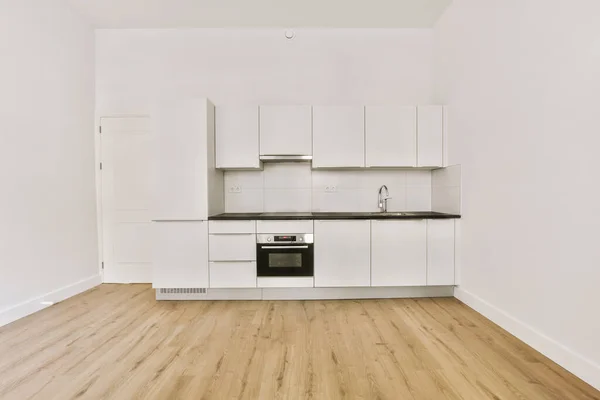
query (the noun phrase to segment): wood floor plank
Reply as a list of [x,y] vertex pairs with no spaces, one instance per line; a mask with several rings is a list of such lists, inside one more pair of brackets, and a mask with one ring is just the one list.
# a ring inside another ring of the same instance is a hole
[[424,399],[481,400],[485,399],[600,400],[600,393],[454,298],[315,301],[256,301],[156,302],[150,285],[102,285],[0,329],[0,398],[5,399],[248,399]]

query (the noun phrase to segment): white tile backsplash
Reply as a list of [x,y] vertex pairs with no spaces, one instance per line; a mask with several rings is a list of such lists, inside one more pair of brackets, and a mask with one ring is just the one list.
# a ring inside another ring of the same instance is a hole
[[[366,170],[311,170],[311,163],[274,163],[264,165],[264,171],[225,171],[225,182],[226,212],[301,212],[316,211],[361,212],[378,211],[377,197],[379,188],[385,184],[389,190],[388,211],[432,211],[432,171],[419,170],[370,169]],[[240,187],[240,192],[230,192],[230,187]]]
[[264,164],[264,189],[312,189],[311,168],[311,163],[275,163],[273,164]]

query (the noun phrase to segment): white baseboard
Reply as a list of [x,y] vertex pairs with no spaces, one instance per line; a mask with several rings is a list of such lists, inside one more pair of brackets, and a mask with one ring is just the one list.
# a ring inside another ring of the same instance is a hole
[[0,310],[0,327],[41,310],[50,306],[52,304],[42,304],[42,302],[57,303],[101,284],[102,280],[100,275],[98,274],[92,276],[29,300],[13,306]]
[[525,323],[517,319],[475,295],[457,287],[454,290],[454,296],[461,301],[521,340],[595,388],[600,390],[600,365],[599,365],[539,332]]

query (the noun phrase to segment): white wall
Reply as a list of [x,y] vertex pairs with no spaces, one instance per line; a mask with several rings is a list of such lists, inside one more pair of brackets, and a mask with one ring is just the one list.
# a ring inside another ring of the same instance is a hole
[[0,325],[42,308],[41,300],[56,301],[99,283],[97,248],[94,146],[94,36],[92,28],[60,1],[22,0],[0,2],[0,47],[2,54],[0,65],[0,120],[2,124],[0,152],[0,180],[2,187],[0,198]]
[[432,211],[453,214],[461,214],[461,165],[454,165],[448,167],[436,169],[431,172],[431,207]]
[[598,243],[600,220],[600,192],[598,184],[598,162],[600,143],[599,95],[600,91],[600,3],[596,0],[552,1],[540,0],[456,0],[437,25],[438,87],[437,101],[449,103],[450,163],[462,163],[463,200],[461,285],[457,295],[582,378],[600,388],[600,319],[598,313],[600,278],[600,247]]
[[166,92],[193,94],[211,99],[216,105],[243,103],[248,104],[407,104],[430,103],[432,94],[433,31],[429,29],[366,30],[356,29],[298,29],[293,40],[286,40],[282,29],[193,29],[186,30],[97,30],[97,108],[99,115],[151,113],[154,101]]
[[430,211],[432,194],[431,171],[417,170],[372,169],[368,170],[311,170],[311,163],[264,164],[264,171],[225,171],[225,212],[332,212],[371,212],[378,211],[378,189],[384,184],[388,187],[391,198],[388,202],[388,211]]

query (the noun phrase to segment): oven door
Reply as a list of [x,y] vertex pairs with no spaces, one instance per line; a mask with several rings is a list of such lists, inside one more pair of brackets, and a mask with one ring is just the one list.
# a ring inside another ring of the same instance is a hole
[[260,277],[295,277],[299,276],[304,277],[314,276],[314,263],[313,244],[257,244],[257,275]]

